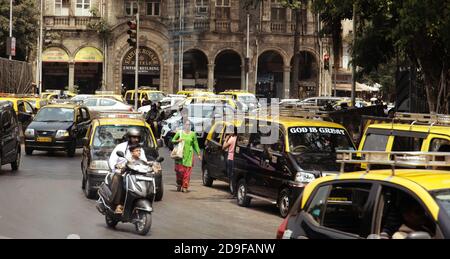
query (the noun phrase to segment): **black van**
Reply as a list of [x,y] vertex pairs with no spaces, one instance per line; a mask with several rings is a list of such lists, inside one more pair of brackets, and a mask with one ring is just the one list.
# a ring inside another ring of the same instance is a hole
[[7,164],[11,164],[12,171],[17,171],[20,165],[21,155],[21,149],[20,134],[18,120],[16,113],[13,108],[12,103],[8,101],[0,101],[0,137],[1,141],[0,150],[0,166]]
[[336,163],[336,150],[355,150],[354,144],[343,126],[330,122],[284,117],[276,119],[263,119],[247,118],[243,123],[235,122],[221,122],[216,124],[208,134],[202,166],[202,177],[204,186],[211,186],[214,180],[229,181],[226,171],[226,164],[227,154],[221,147],[226,134],[225,129],[231,124],[238,128],[238,138],[235,151],[234,169],[237,185],[237,201],[240,206],[249,206],[252,198],[263,200],[278,205],[281,217],[286,217],[292,204],[298,197],[308,183],[319,177],[330,174],[336,174],[339,170],[340,165]]

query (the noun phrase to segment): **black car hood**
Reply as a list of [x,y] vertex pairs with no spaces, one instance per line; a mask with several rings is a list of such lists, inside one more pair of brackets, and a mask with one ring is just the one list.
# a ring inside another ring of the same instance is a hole
[[28,128],[33,129],[40,131],[50,131],[63,130],[67,130],[71,128],[73,126],[74,122],[43,122],[33,121],[28,127]]
[[337,158],[335,153],[302,153],[300,154],[293,154],[293,157],[296,161],[301,169],[308,171],[331,172],[338,172],[340,169],[340,164],[336,163]]

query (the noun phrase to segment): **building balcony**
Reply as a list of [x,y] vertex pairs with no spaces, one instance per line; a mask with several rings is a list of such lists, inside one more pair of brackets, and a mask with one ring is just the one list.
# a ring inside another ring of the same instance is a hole
[[44,23],[46,27],[49,27],[56,30],[87,30],[88,28],[88,24],[99,21],[101,17],[92,17],[70,16],[47,16],[45,17],[44,18]]

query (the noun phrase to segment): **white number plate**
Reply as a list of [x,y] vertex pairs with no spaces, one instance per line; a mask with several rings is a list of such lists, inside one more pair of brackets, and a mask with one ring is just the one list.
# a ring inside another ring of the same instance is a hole
[[137,180],[148,181],[153,181],[154,179],[150,177],[143,176],[137,175],[136,178]]

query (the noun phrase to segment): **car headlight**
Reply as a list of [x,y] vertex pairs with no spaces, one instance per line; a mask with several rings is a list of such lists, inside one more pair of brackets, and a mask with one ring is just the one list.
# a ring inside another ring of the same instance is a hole
[[26,137],[34,137],[35,135],[35,130],[33,129],[26,129],[24,134],[25,134]]
[[298,172],[296,175],[295,180],[296,182],[303,183],[309,183],[315,180],[315,178],[314,174],[305,172]]
[[69,137],[70,135],[68,131],[66,130],[58,130],[56,134],[56,138]]
[[105,170],[109,171],[110,169],[107,161],[99,160],[95,161],[92,161],[90,164],[89,168],[92,170]]

